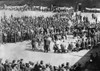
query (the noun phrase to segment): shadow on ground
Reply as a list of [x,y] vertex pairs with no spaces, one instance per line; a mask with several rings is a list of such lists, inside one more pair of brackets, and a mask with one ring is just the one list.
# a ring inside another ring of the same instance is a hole
[[[98,44],[97,46],[93,47],[93,49],[92,49],[86,54],[78,61],[75,64],[77,64],[80,63],[82,66],[83,69],[82,69],[84,71],[87,69],[87,71],[100,71],[100,61],[99,61],[100,60],[100,47],[99,46],[100,46],[100,44]],[[99,56],[99,58],[98,61],[92,63],[88,63],[90,58],[90,55],[92,53],[95,54],[97,52]],[[98,62],[99,61],[99,62]]]

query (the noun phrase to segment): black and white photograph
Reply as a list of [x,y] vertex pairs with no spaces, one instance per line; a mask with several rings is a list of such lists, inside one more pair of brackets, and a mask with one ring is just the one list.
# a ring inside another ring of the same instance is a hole
[[100,0],[0,0],[0,71],[100,71]]

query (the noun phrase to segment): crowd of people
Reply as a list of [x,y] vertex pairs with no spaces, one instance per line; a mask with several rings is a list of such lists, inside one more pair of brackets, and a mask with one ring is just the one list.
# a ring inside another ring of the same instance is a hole
[[[2,59],[0,59],[0,71],[83,71],[87,68],[85,68],[79,63],[77,63],[71,66],[69,62],[63,63],[62,64],[58,66],[54,66],[49,63],[43,63],[45,62],[41,60],[40,62],[34,62],[30,61],[26,63],[25,63],[23,59],[8,61],[10,60],[5,60],[5,62],[2,62]],[[95,61],[96,64],[100,64],[97,62],[100,62],[99,60],[99,56],[97,52],[96,51],[95,56],[92,52],[89,57],[90,57],[88,63],[89,64],[90,63],[94,63]]]
[[42,11],[45,12],[52,11],[54,10],[46,6],[30,6],[26,4],[22,6],[8,6],[5,4],[2,6],[0,6],[0,10],[4,10],[17,11],[23,11],[21,12],[26,11]]
[[[57,14],[51,17],[47,17],[41,16],[38,17],[34,16],[35,17],[30,16],[14,17],[12,14],[8,19],[5,14],[4,17],[1,18],[2,29],[3,43],[14,43],[27,40],[32,40],[32,48],[34,49],[39,46],[41,46],[42,42],[44,42],[44,49],[43,47],[44,52],[46,52],[50,51],[50,45],[51,41],[55,43],[54,48],[53,46],[54,52],[59,52],[74,51],[78,51],[82,49],[89,49],[97,44],[100,39],[99,34],[100,36],[99,30],[99,26],[97,22],[93,23],[93,24],[89,22],[88,17],[84,17],[80,15],[76,14],[75,14],[73,19],[73,15],[75,13],[69,13],[65,15],[67,16],[63,16],[62,12],[59,16],[59,14]],[[63,44],[59,45],[60,44],[56,42],[63,40],[64,43],[66,39],[67,41],[68,39],[67,35],[72,35],[74,40],[76,37],[77,39],[77,41],[68,43],[65,44],[68,44],[67,51],[66,49],[66,45]],[[92,16],[94,20],[95,18],[94,14],[93,13]],[[36,46],[36,41],[38,44],[38,46]],[[48,38],[51,38],[51,40],[50,39]]]
[[[93,51],[91,54],[90,52],[89,59],[86,63],[83,63],[83,66],[82,64],[78,62],[73,65],[69,65],[71,64],[69,62],[63,63],[59,65],[53,65],[49,63],[45,63],[43,60],[35,62],[31,61],[27,62],[24,62],[24,59],[14,60],[7,60],[3,61],[0,57],[0,71],[87,71],[88,68],[86,67],[90,64],[94,64],[97,65],[98,68],[100,65],[100,60],[99,62],[100,57],[99,56],[99,52],[95,52],[95,54]],[[84,66],[85,65],[85,68]]]
[[9,5],[9,6],[5,4],[2,6],[0,6],[0,10],[4,10],[17,11],[50,11],[50,8],[42,6],[28,6],[27,4],[20,6],[13,6]]
[[[98,22],[97,24],[97,20],[93,13],[92,16],[92,18],[95,19],[95,23],[90,23],[90,22],[87,17],[76,14],[74,16],[74,13],[68,13],[70,14],[66,14],[66,16],[62,16],[62,14],[58,15],[57,13],[55,16],[50,17],[38,16],[40,17],[32,16],[34,17],[30,16],[14,17],[12,14],[8,19],[5,14],[5,16],[1,18],[2,30],[2,37],[3,41],[2,42],[3,44],[10,43],[23,42],[21,41],[31,40],[32,49],[35,50],[39,48],[40,45],[41,47],[43,43],[43,50],[44,52],[48,52],[51,51],[50,43],[52,42],[54,43],[53,50],[56,53],[63,53],[71,51],[79,51],[83,49],[91,49],[95,46],[97,45],[100,40],[100,27]],[[67,64],[62,64],[58,66],[53,66],[49,64],[44,64],[44,62],[42,61],[35,63],[30,61],[29,63],[24,63],[22,59],[16,61],[16,60],[11,61],[13,62],[9,62],[7,59],[4,64],[3,62],[2,64],[2,59],[0,59],[0,71],[81,71],[81,64],[78,64],[73,66],[69,66],[69,62],[65,63]],[[92,53],[90,56],[90,62],[96,61],[98,55],[97,53],[95,58]],[[72,41],[67,43],[66,42],[67,39],[69,41],[69,35],[73,36],[70,39],[72,39],[76,41]],[[59,42],[62,41],[62,43]],[[77,40],[75,40],[76,38]],[[37,44],[39,45],[36,45]]]
[[0,71],[81,71],[82,67],[81,69],[81,64],[79,64],[79,63],[73,66],[71,66],[70,67],[69,62],[67,62],[64,64],[62,64],[58,66],[54,66],[50,64],[46,64],[42,61],[35,63],[31,61],[27,62],[29,63],[25,63],[24,64],[23,59],[17,60],[12,60],[11,62],[8,60],[7,60],[3,63],[2,64],[2,59],[0,59]]
[[62,12],[60,11],[65,12],[66,12],[73,9],[74,11],[73,7],[69,7],[63,6],[65,7],[52,6],[54,5],[48,6],[33,6],[35,5],[31,6],[27,5],[27,4],[20,6],[13,6],[4,4],[3,6],[0,6],[0,10],[4,10],[17,11],[23,11],[21,12],[26,11],[37,11],[48,12],[52,11],[53,12]]

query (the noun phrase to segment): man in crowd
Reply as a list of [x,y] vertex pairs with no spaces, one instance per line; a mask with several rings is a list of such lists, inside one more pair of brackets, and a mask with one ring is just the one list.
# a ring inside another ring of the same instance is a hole
[[2,59],[0,59],[0,71],[4,71],[4,67],[2,63]]

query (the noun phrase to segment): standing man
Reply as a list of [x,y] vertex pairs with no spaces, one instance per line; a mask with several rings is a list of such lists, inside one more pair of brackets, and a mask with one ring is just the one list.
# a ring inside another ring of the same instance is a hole
[[0,61],[0,71],[4,71],[4,67],[1,62],[2,60],[1,58]]
[[33,38],[31,42],[32,46],[32,50],[35,50],[36,47],[35,44],[36,46],[35,42],[35,38]]
[[49,37],[45,37],[44,40],[44,52],[48,52],[50,50],[49,46],[50,44],[50,42],[47,38]]
[[44,52],[46,52],[46,46],[47,48],[46,44],[47,40],[46,42],[46,37],[44,37]]

